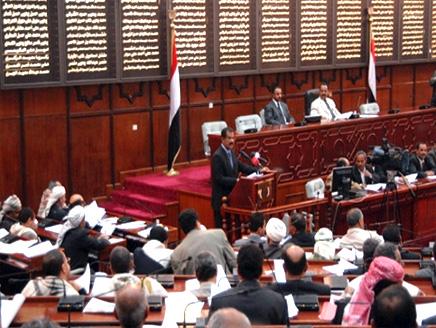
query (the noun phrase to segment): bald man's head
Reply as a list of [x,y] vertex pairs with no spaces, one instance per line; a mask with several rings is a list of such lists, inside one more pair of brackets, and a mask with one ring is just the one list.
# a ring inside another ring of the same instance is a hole
[[79,205],[84,206],[85,204],[85,202],[83,196],[79,194],[72,194],[69,200],[70,208],[75,207],[73,206]]
[[284,269],[287,274],[293,276],[299,276],[303,275],[307,269],[307,263],[304,249],[299,246],[295,245],[291,245],[284,249],[282,253],[282,257],[284,261]]
[[209,320],[208,324],[208,328],[248,328],[252,326],[249,320],[246,315],[233,308],[223,308],[213,313]]
[[125,328],[139,328],[143,326],[143,323],[147,315],[147,303],[144,292],[141,288],[136,286],[128,285],[116,293],[116,313],[122,327]]

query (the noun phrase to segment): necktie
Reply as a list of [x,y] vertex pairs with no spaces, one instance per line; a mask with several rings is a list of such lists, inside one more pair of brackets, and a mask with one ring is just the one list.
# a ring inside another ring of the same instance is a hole
[[277,106],[280,111],[281,114],[283,119],[283,122],[286,123],[287,121],[281,106],[280,107],[280,102],[277,102]]
[[327,101],[327,99],[324,99],[324,103],[325,102],[328,109],[332,117],[332,120],[335,120],[336,116],[333,111],[330,107]]
[[233,163],[231,151],[227,151],[227,154],[230,165],[230,166],[233,170]]

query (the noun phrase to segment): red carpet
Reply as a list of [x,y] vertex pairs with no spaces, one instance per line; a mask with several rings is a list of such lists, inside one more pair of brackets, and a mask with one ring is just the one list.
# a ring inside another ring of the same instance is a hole
[[131,216],[146,220],[150,220],[156,216],[165,215],[165,203],[170,202],[177,201],[177,192],[180,190],[194,191],[198,193],[211,195],[210,174],[210,165],[181,169],[178,176],[168,177],[161,173],[130,177],[125,179],[122,189],[114,191],[110,196],[108,201],[102,201],[98,204],[110,212],[122,216]]

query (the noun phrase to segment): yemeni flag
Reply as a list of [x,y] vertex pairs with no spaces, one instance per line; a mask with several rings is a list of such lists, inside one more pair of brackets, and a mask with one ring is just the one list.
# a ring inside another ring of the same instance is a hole
[[172,51],[171,56],[170,87],[170,101],[169,124],[168,150],[168,154],[167,171],[169,172],[173,169],[174,163],[179,153],[181,147],[180,122],[180,106],[181,102],[180,87],[180,81],[177,57],[175,32],[172,36],[172,43],[171,47]]
[[377,101],[376,96],[376,49],[374,37],[372,31],[371,25],[371,21],[370,20],[369,27],[370,33],[369,53],[368,80],[369,92],[368,101],[369,103]]

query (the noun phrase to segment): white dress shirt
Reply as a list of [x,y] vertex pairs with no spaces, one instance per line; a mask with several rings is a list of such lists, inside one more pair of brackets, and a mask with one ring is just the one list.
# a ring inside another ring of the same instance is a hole
[[173,253],[173,250],[166,248],[164,244],[157,240],[151,240],[144,244],[143,249],[144,253],[155,261],[162,265],[165,268],[169,266],[171,254]]
[[[333,120],[333,118],[331,113],[327,106],[325,101],[319,97],[313,101],[311,105],[311,110],[310,115],[313,116],[320,116],[323,118],[321,119],[329,120]],[[336,107],[336,105],[333,99],[327,97],[326,100],[330,108],[333,112],[335,116],[335,120],[336,118],[337,120],[340,115],[340,113]]]

